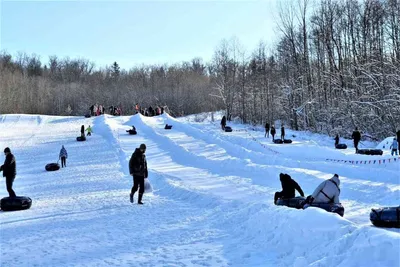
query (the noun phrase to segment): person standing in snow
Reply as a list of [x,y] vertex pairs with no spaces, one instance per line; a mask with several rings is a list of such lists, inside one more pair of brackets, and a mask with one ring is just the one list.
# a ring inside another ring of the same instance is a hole
[[59,158],[61,161],[62,168],[65,167],[66,167],[66,160],[68,156],[68,154],[64,146],[63,144],[59,154]]
[[226,122],[226,116],[224,115],[221,120],[221,124],[220,122],[222,130],[225,130]]
[[274,198],[274,203],[276,204],[278,199],[280,198],[285,199],[290,198],[294,198],[295,196],[295,189],[299,192],[302,197],[304,197],[304,193],[301,188],[296,181],[295,181],[287,174],[280,173],[280,179],[282,187],[282,191],[280,192],[276,192]]
[[81,128],[81,136],[82,138],[85,137],[84,131],[85,133],[84,125],[82,125]]
[[357,127],[356,127],[352,134],[352,138],[354,143],[354,146],[356,150],[356,154],[358,151],[358,145],[361,139],[361,133],[359,132]]
[[400,129],[399,129],[396,134],[396,138],[399,143],[400,140]]
[[335,148],[339,143],[339,135],[337,134],[334,140],[335,140]]
[[16,197],[16,195],[13,189],[12,188],[14,180],[16,176],[16,161],[14,156],[11,152],[10,148],[6,147],[4,150],[6,157],[3,165],[0,166],[0,171],[3,171],[3,175],[6,179],[6,188],[9,194],[9,197]]
[[265,137],[268,138],[269,138],[269,134],[270,126],[268,122],[266,122],[265,127]]
[[92,130],[91,126],[89,125],[87,129],[86,128],[87,134],[87,136],[91,136]]
[[135,151],[132,155],[129,162],[129,167],[130,173],[133,177],[133,186],[131,190],[130,197],[130,202],[133,203],[133,198],[135,193],[138,189],[139,186],[139,191],[138,204],[142,205],[143,204],[142,199],[145,187],[144,186],[144,179],[148,177],[147,163],[145,153],[146,149],[146,145],[142,143],[138,149],[137,147]]
[[271,130],[272,139],[274,142],[274,137],[276,133],[276,129],[275,129],[274,125],[272,125]]
[[284,141],[285,135],[285,129],[283,125],[281,127],[281,140]]
[[339,201],[340,189],[340,182],[339,177],[337,174],[333,174],[335,175],[331,178],[323,182],[316,188],[311,196],[307,198],[307,202],[308,204],[312,204],[313,202],[320,203],[333,203],[337,204],[341,202]]
[[399,146],[398,142],[396,138],[394,138],[393,141],[392,145],[389,147],[393,150],[391,150],[391,154],[393,157],[393,154],[396,154],[396,156],[398,155],[397,150],[399,147]]

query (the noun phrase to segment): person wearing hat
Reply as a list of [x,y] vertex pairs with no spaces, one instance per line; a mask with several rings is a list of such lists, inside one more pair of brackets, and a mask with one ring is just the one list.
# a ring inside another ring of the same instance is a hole
[[143,204],[142,199],[144,191],[144,179],[148,177],[147,163],[145,155],[146,148],[146,144],[141,144],[139,148],[136,148],[134,153],[132,155],[129,162],[129,169],[130,173],[133,177],[133,186],[131,190],[130,197],[130,202],[133,203],[133,199],[135,192],[139,189],[138,204]]
[[333,174],[335,175],[331,178],[321,183],[315,190],[311,196],[307,201],[310,205],[314,202],[319,203],[336,203],[334,204],[340,203],[339,199],[340,191],[340,182],[339,177],[337,174]]
[[0,166],[0,171],[3,171],[3,177],[6,177],[6,187],[10,197],[16,197],[16,195],[12,188],[14,180],[16,176],[16,163],[14,155],[11,152],[10,148],[6,147],[4,150],[6,157],[3,165]]

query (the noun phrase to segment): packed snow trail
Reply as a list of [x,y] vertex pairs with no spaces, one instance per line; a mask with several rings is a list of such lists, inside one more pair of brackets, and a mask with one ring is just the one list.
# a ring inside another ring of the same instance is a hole
[[[398,172],[382,169],[372,171],[368,168],[357,166],[345,165],[338,169],[337,163],[325,162],[313,162],[293,160],[282,155],[278,156],[271,154],[266,150],[253,150],[254,143],[246,146],[235,145],[244,141],[232,142],[223,140],[224,135],[229,135],[229,133],[222,133],[223,137],[218,136],[214,137],[202,132],[198,129],[194,130],[188,125],[180,122],[170,117],[164,116],[157,119],[159,125],[158,129],[162,129],[161,125],[166,123],[173,124],[175,131],[165,131],[165,135],[158,130],[159,139],[169,137],[173,143],[190,152],[185,158],[186,161],[194,156],[202,157],[201,161],[192,160],[192,164],[210,162],[210,158],[202,156],[198,148],[207,143],[212,145],[221,159],[226,159],[216,165],[211,163],[206,165],[213,169],[217,168],[228,174],[241,172],[243,177],[251,173],[253,184],[262,185],[273,185],[280,188],[279,172],[288,172],[299,182],[306,193],[311,194],[317,185],[324,179],[330,178],[336,172],[341,175],[342,191],[341,198],[346,208],[346,213],[345,217],[359,223],[370,224],[369,219],[370,208],[379,205],[391,206],[400,204],[400,184]],[[231,154],[229,158],[220,151],[226,151]],[[273,200],[273,193],[268,197]],[[232,154],[238,157],[232,159]],[[224,146],[225,150],[218,146]]]
[[[399,266],[400,234],[366,225],[361,226],[319,209],[296,210],[273,205],[271,196],[280,189],[278,172],[294,172],[306,193],[332,172],[312,169],[316,163],[306,162],[275,158],[271,162],[268,153],[257,148],[238,145],[225,134],[198,134],[197,125],[184,121],[179,123],[166,115],[150,118],[141,116],[123,117],[102,116],[88,119],[69,117],[38,116],[39,121],[22,114],[16,121],[14,115],[4,115],[0,128],[3,146],[10,146],[17,159],[18,174],[14,187],[17,194],[31,196],[34,204],[29,211],[1,213],[1,265],[60,266],[233,266],[367,266]],[[146,144],[149,175],[154,191],[143,196],[144,206],[129,203],[129,192],[133,182],[128,170],[128,161],[133,151],[141,142]],[[376,191],[383,194],[387,189],[387,183],[379,180],[375,185],[373,179],[367,178],[362,185],[354,184],[354,189],[341,193],[357,204],[364,199],[362,190]],[[69,154],[66,168],[56,172],[44,172],[45,164],[56,161],[61,145],[65,145]],[[94,134],[85,142],[75,142],[81,124],[93,125]],[[354,179],[359,169],[340,166]],[[139,135],[131,136],[124,131],[135,125]],[[163,130],[164,122],[175,125],[170,131]],[[12,137],[16,136],[28,143],[28,148]],[[4,185],[0,190],[1,195],[7,195]],[[237,142],[244,142],[242,137],[235,137]],[[324,169],[334,165],[326,163]]]

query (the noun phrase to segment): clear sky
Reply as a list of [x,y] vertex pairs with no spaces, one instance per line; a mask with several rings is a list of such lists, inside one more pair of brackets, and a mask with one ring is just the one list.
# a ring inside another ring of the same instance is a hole
[[128,69],[134,65],[172,63],[199,57],[206,61],[210,60],[216,47],[225,38],[237,37],[245,49],[251,52],[263,38],[271,46],[276,37],[276,0],[254,1],[96,1],[1,1],[1,32],[0,49],[15,55],[18,51],[40,55],[42,62],[47,63],[49,55],[56,55],[62,58],[68,56],[72,58],[81,57],[91,60],[98,66],[110,65],[116,60],[122,68]]

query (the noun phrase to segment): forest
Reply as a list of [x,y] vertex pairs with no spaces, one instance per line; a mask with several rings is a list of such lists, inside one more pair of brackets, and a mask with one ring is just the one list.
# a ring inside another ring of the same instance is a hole
[[293,129],[348,136],[357,127],[364,133],[377,138],[387,137],[400,128],[400,2],[396,0],[364,0],[322,1],[297,0],[280,8],[276,26],[280,37],[274,45],[262,41],[250,51],[243,47],[237,38],[224,40],[216,47],[211,62],[204,62],[200,57],[176,64],[143,65],[139,62],[129,70],[121,69],[117,62],[110,62],[110,66],[99,67],[89,60],[82,58],[60,58],[55,55],[43,60],[38,55],[22,52],[12,55],[5,51],[0,52],[0,114],[13,113],[63,115],[87,115],[90,106],[96,103],[106,106],[116,105],[121,107],[124,115],[133,114],[136,102],[144,107],[167,106],[170,113],[175,117],[211,111],[225,110],[227,116],[254,125],[278,121]]

